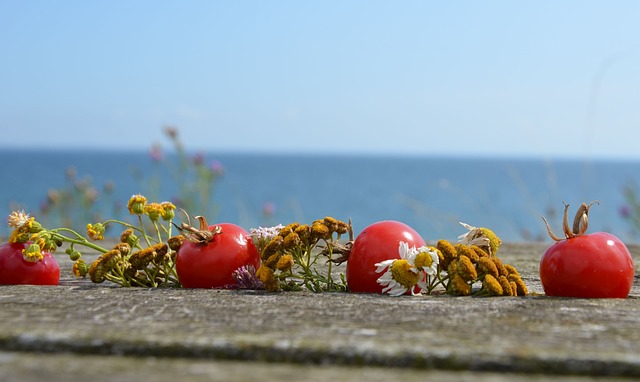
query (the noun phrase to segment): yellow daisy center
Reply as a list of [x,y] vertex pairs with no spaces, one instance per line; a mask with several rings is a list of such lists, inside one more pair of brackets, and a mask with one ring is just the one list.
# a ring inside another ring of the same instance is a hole
[[416,285],[419,279],[419,275],[411,271],[411,266],[408,261],[403,259],[400,259],[393,262],[390,268],[391,273],[394,280],[406,288],[409,289]]
[[415,266],[419,269],[425,268],[429,268],[431,267],[433,263],[433,259],[430,253],[425,252],[421,252],[416,256],[415,261]]

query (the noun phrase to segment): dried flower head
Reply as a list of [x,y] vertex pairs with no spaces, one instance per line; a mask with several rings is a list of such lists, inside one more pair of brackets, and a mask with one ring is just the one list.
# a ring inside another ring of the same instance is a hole
[[163,243],[159,243],[155,245],[136,252],[132,253],[129,258],[129,263],[136,269],[140,270],[146,268],[150,263],[154,261],[158,258],[162,258],[166,254],[168,250],[168,246]]
[[489,255],[486,251],[486,250],[476,245],[471,245],[471,249],[480,257],[489,257]]
[[482,289],[480,293],[484,292],[490,296],[499,296],[503,295],[503,289],[500,282],[496,278],[491,275],[486,275],[482,283]]
[[326,216],[323,220],[324,225],[332,232],[336,232],[338,230],[339,226],[339,221],[336,219],[332,217],[328,216]]
[[123,231],[120,236],[120,242],[129,244],[129,246],[133,248],[137,246],[139,242],[139,238],[138,236],[134,234],[134,230],[132,228],[128,228]]
[[294,232],[293,232],[289,234],[284,238],[283,245],[285,249],[291,249],[296,247],[300,245],[301,244],[301,240],[299,236]]
[[500,259],[497,257],[493,257],[489,258],[494,262],[495,265],[498,270],[500,276],[501,275],[508,276],[508,274],[509,274],[507,270]]
[[182,235],[177,235],[179,236],[174,236],[168,239],[167,243],[169,247],[172,251],[178,251],[185,239]]
[[119,243],[115,245],[113,249],[119,251],[121,255],[121,256],[125,257],[128,256],[131,250],[131,248],[129,244],[127,243]]
[[283,246],[284,240],[281,236],[275,236],[272,240],[268,242],[266,246],[262,249],[261,255],[262,259],[266,259],[270,257],[272,255],[281,250]]
[[519,273],[515,267],[509,264],[504,264],[505,269],[508,274],[514,274],[519,275]]
[[336,231],[339,235],[341,235],[349,233],[353,230],[352,229],[351,225],[342,221],[338,221],[338,225]]
[[511,284],[508,279],[504,276],[499,276],[498,280],[503,290],[503,295],[506,296],[517,296],[517,290],[514,290],[511,286]]
[[267,258],[263,263],[263,265],[273,270],[276,270],[276,267],[281,257],[282,257],[282,253],[278,252],[276,252]]
[[470,245],[461,244],[457,244],[454,246],[457,252],[458,256],[464,256],[470,259],[473,264],[477,263],[479,259],[479,257]]
[[262,264],[256,273],[256,275],[263,284],[266,290],[273,292],[278,291],[280,288],[278,280],[275,275],[273,270],[263,265]]
[[460,275],[456,274],[450,279],[450,281],[447,292],[452,295],[465,296],[469,296],[471,293],[471,287],[468,282],[466,282]]
[[311,235],[314,240],[328,239],[330,237],[331,233],[330,229],[321,221],[317,221],[312,224],[311,229]]
[[308,224],[304,224],[297,227],[294,232],[298,235],[301,241],[306,244],[310,244],[309,243],[311,239],[311,228]]
[[283,238],[285,237],[296,230],[300,225],[299,223],[295,222],[294,222],[285,226],[280,230],[279,235]]
[[507,276],[507,277],[510,282],[515,283],[516,287],[515,289],[518,296],[526,296],[528,293],[528,289],[526,285],[519,275],[515,274],[511,274]]
[[441,269],[447,269],[450,262],[457,258],[458,256],[457,252],[454,246],[449,241],[445,240],[439,240],[436,246],[443,256],[440,263]]
[[495,256],[502,242],[496,234],[492,230],[483,227],[479,228],[460,222],[460,224],[468,230],[468,232],[459,236],[459,242],[463,244],[473,245],[477,245],[482,248],[491,256]]
[[461,256],[456,260],[457,264],[457,273],[466,281],[473,281],[478,277],[476,268],[469,258],[466,256]]
[[281,271],[283,272],[287,272],[291,270],[293,268],[294,264],[294,259],[292,255],[285,255],[281,256],[276,265],[276,269]]
[[13,211],[8,217],[7,222],[9,227],[14,228],[18,228],[26,224],[30,221],[34,220],[34,218],[30,217],[31,216],[22,210],[20,211]]
[[114,268],[121,259],[121,253],[117,250],[111,250],[101,255],[93,262],[89,268],[88,273],[90,277],[92,282],[97,283],[101,283],[105,281],[109,272]]
[[490,258],[486,257],[481,257],[477,264],[477,270],[480,275],[491,275],[496,278],[500,276],[498,269],[495,264]]

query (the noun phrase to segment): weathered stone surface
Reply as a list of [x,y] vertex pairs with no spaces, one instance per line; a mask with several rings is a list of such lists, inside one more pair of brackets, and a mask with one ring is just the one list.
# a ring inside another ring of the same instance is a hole
[[[41,368],[54,372],[56,362],[74,363],[72,354],[91,355],[82,359],[98,369],[112,367],[126,375],[135,375],[134,364],[174,364],[194,370],[250,371],[252,380],[261,375],[284,373],[294,374],[308,369],[305,365],[326,365],[315,369],[329,377],[335,373],[356,377],[367,369],[337,366],[380,366],[400,368],[407,378],[431,376],[464,380],[469,372],[514,373],[522,380],[531,380],[541,374],[560,376],[581,375],[640,376],[640,282],[637,276],[630,298],[603,300],[550,298],[544,296],[537,274],[539,258],[547,245],[535,244],[512,244],[501,247],[501,258],[519,269],[534,296],[515,298],[484,298],[429,296],[396,298],[364,294],[291,292],[274,294],[256,291],[120,288],[74,280],[70,275],[71,263],[60,255],[64,277],[60,287],[0,286],[0,352],[0,379],[38,373],[28,367],[31,359],[44,359]],[[635,263],[640,264],[639,248],[631,247]],[[386,369],[374,369],[373,375],[385,376]],[[158,377],[167,377],[161,366]]]
[[[307,382],[330,381],[356,381],[379,382],[399,381],[410,382],[416,381],[459,382],[541,382],[550,380],[550,375],[513,373],[462,371],[447,371],[431,369],[368,367],[349,367],[330,365],[305,365],[286,363],[251,362],[243,361],[225,361],[206,359],[80,355],[76,354],[55,354],[0,352],[0,379],[5,382],[58,382],[81,381],[101,382],[122,381],[185,382],[215,381],[234,382],[279,381],[303,381]],[[555,382],[586,382],[600,380],[594,377],[584,376],[555,376],[551,379]],[[608,381],[628,381],[621,378],[607,378]]]
[[[243,361],[225,361],[204,359],[78,355],[79,354],[55,354],[0,352],[0,379],[5,382],[58,382],[81,381],[101,382],[114,381],[190,382],[211,381],[238,382],[273,381],[303,381],[307,382],[330,381],[356,381],[379,382],[399,381],[410,382],[416,381],[459,382],[541,382],[550,380],[549,375],[499,372],[449,371],[430,369],[340,366],[330,365],[305,365],[286,363],[251,362]],[[555,382],[586,382],[600,380],[595,377],[585,376],[555,376],[551,379]],[[625,381],[629,379],[607,377],[608,381]]]

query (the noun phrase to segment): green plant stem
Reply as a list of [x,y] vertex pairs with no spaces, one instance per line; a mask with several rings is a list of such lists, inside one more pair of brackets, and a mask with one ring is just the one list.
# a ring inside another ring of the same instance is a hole
[[156,221],[153,221],[153,225],[156,231],[158,238],[158,243],[162,243],[163,241],[162,237],[161,232],[158,225]]
[[119,224],[127,228],[133,229],[135,231],[139,231],[137,232],[142,233],[145,231],[138,227],[126,222],[120,220],[114,219],[110,219],[105,221],[102,224],[106,226],[107,224],[114,223]]
[[158,286],[155,280],[156,276],[158,275],[159,269],[155,268],[156,269],[151,269],[148,267],[147,266],[144,270],[144,272],[147,276],[150,282],[152,287],[154,287],[154,288]]
[[333,262],[331,261],[332,259],[332,243],[325,240],[326,245],[329,250],[328,255],[328,261],[327,282],[327,290],[331,290],[333,286],[333,281],[331,273],[332,273],[332,268]]
[[440,272],[437,272],[436,275],[432,276],[426,275],[429,279],[428,288],[427,293],[430,294],[434,289],[440,285],[444,287],[446,287],[444,284],[444,280]]
[[[54,234],[56,238],[60,239],[61,241],[85,246],[91,248],[105,254],[109,250],[102,247],[92,243],[72,229],[64,228],[59,228],[49,231]],[[72,234],[77,237],[75,239],[70,237],[59,234],[59,232],[67,232]]]
[[140,229],[146,242],[148,246],[152,246],[152,245],[144,227],[143,221],[141,215],[138,215],[138,219],[140,224]]
[[121,286],[127,286],[122,278],[115,276],[109,273],[105,275],[106,280],[110,281]]

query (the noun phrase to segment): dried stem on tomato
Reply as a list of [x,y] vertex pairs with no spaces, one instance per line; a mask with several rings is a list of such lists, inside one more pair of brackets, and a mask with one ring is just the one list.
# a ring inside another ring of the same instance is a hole
[[563,229],[565,239],[557,237],[552,231],[546,219],[542,217],[547,229],[549,236],[555,241],[559,241],[584,235],[588,228],[588,215],[590,207],[594,204],[599,204],[599,201],[594,201],[588,204],[582,203],[579,207],[574,218],[573,225],[571,227],[569,223],[568,212],[569,204],[564,204]]
[[179,225],[172,223],[181,233],[185,238],[187,240],[194,243],[205,244],[213,240],[216,235],[222,233],[222,227],[218,226],[214,226],[210,230],[206,218],[202,216],[194,216],[195,219],[199,220],[199,229],[191,225],[190,217],[187,212],[181,209],[181,210],[185,215],[187,219],[187,223],[182,223]]

